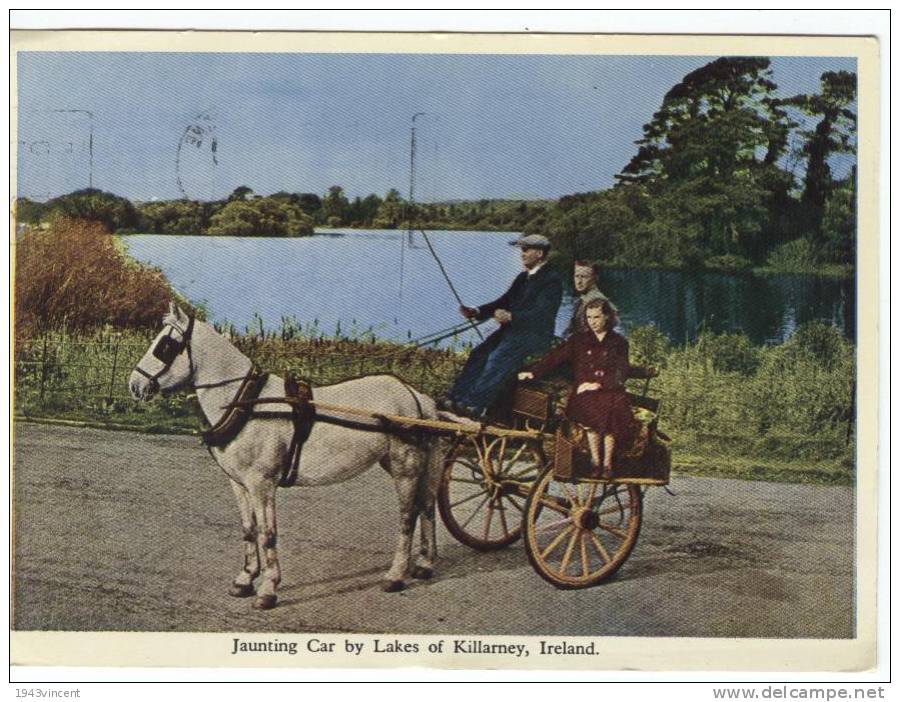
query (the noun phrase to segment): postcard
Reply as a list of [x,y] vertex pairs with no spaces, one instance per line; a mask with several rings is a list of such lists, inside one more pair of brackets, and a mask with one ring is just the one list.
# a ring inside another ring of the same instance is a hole
[[875,665],[878,390],[879,46],[874,38],[265,32],[18,31],[12,34],[14,325],[11,643],[12,665],[621,670],[860,671]]

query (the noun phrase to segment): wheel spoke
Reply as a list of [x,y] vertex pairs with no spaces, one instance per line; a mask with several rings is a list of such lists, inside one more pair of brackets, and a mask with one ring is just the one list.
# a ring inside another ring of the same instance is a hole
[[606,524],[602,523],[598,523],[598,527],[618,537],[623,540],[627,538],[627,532],[612,526]]
[[[618,513],[620,509],[618,505],[613,505],[597,511],[595,513],[598,517],[601,516],[614,513]],[[624,512],[628,512],[632,506],[631,502],[622,505],[621,510]]]
[[527,448],[527,446],[524,442],[516,448],[515,451],[507,464],[511,466],[518,462],[521,456]]
[[494,501],[492,498],[488,505],[488,509],[486,513],[485,519],[484,532],[483,537],[485,541],[490,541],[490,529],[493,515],[494,507]]
[[460,527],[464,530],[478,513],[485,503],[489,499],[490,495],[486,494],[483,499],[472,513]]
[[507,437],[503,436],[500,441],[497,453],[497,469],[496,474],[501,475],[505,473],[505,469],[509,464],[505,461],[505,456],[507,441]]
[[509,537],[510,533],[505,515],[505,509],[502,504],[502,500],[498,500],[498,510],[502,527],[505,536]]
[[582,564],[582,573],[586,578],[590,572],[587,545],[587,532],[583,531],[580,535],[580,552]]
[[534,529],[535,532],[549,531],[562,525],[572,521],[567,517],[566,518],[537,526]]
[[505,496],[509,503],[516,509],[521,513],[524,513],[524,508],[512,499],[516,496],[509,494],[505,495]]
[[588,532],[590,535],[593,544],[598,553],[605,562],[608,563],[612,560],[607,550],[602,543],[598,537],[592,532]]
[[579,535],[579,531],[575,529],[572,534],[562,560],[559,572],[563,575],[565,575]]
[[504,476],[508,479],[520,478],[527,475],[532,474],[536,474],[538,470],[538,466],[535,464],[529,464],[529,465],[515,473]]
[[569,514],[569,509],[561,505],[554,499],[548,499],[547,497],[543,497],[539,500],[541,504],[559,513],[567,515]]
[[587,505],[593,506],[595,495],[596,495],[597,483],[593,482],[590,485],[589,493],[587,499],[584,504]]
[[558,546],[569,532],[575,529],[575,525],[571,525],[567,528],[559,533],[547,547],[541,553],[541,557],[544,559]]
[[575,505],[579,504],[575,497],[572,494],[568,486],[565,483],[561,482],[559,484],[564,492],[565,492],[567,497],[569,498],[570,504]]
[[460,505],[477,498],[485,493],[478,492],[471,495],[461,499],[455,502],[450,504],[450,507],[454,508]]
[[464,484],[482,485],[483,481],[475,479],[459,478],[451,477],[449,482],[466,483]]

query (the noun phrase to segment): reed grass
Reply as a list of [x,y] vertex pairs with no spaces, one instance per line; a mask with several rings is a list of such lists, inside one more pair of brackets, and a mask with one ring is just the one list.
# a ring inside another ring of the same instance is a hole
[[118,329],[152,328],[157,324],[173,294],[161,271],[140,265],[123,255],[107,229],[100,223],[59,217],[53,220],[48,229],[26,228],[17,239],[15,249],[15,311],[16,339],[20,344],[43,332],[56,329],[83,331],[109,325]]
[[[631,331],[632,362],[660,366],[662,375],[650,383],[649,394],[662,399],[660,428],[672,437],[676,469],[690,474],[826,484],[851,484],[854,479],[854,346],[825,324],[803,326],[784,344],[772,347],[756,346],[733,335],[702,335],[693,345],[673,346],[652,326]],[[92,332],[52,331],[32,339],[16,359],[16,411],[20,416],[47,417],[131,426],[144,431],[185,431],[198,426],[190,402],[181,395],[139,404],[128,397],[126,384],[129,373],[151,340],[149,331],[103,329]],[[454,349],[415,348],[375,339],[368,330],[342,338],[325,337],[315,325],[238,334],[232,329],[223,330],[260,368],[283,376],[287,371],[322,385],[372,373],[393,373],[432,396],[442,395],[463,366],[466,354]],[[630,391],[643,393],[644,381],[630,381]]]

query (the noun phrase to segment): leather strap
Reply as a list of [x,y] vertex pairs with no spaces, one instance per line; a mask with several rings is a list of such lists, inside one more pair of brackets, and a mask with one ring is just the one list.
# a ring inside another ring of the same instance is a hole
[[298,468],[303,446],[310,434],[316,419],[316,411],[310,403],[314,397],[311,385],[305,381],[298,381],[289,373],[284,380],[285,397],[291,404],[291,417],[294,429],[289,452],[282,470],[282,474],[279,483],[279,487],[290,487],[295,484],[298,476]]
[[[210,447],[224,447],[238,435],[252,414],[252,405],[230,405],[216,424],[201,432],[201,438],[204,444]],[[260,372],[257,368],[253,367],[243,381],[236,394],[234,402],[242,402],[258,398],[261,391],[268,379],[268,374]],[[206,425],[206,420],[201,411],[201,418]]]

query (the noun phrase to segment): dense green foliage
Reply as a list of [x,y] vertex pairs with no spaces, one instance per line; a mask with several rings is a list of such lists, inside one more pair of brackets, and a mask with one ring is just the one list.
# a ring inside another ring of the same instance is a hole
[[111,231],[182,235],[291,236],[311,235],[315,226],[388,229],[406,228],[411,222],[417,228],[438,229],[520,231],[536,219],[543,217],[553,204],[549,201],[483,200],[409,204],[396,189],[390,189],[383,198],[375,194],[349,200],[340,186],[332,186],[323,198],[311,193],[290,193],[282,190],[266,197],[255,195],[249,186],[239,186],[226,200],[209,202],[185,200],[156,201],[133,204],[123,198],[107,193],[81,191],[42,203],[22,198],[17,202],[17,218],[20,223],[35,225],[50,221],[58,214],[72,212],[84,219],[103,222]]
[[210,218],[210,223],[205,233],[212,236],[285,236],[292,237],[309,235],[313,233],[312,219],[296,205],[284,199],[269,197],[248,199],[235,199],[229,202],[220,210]]
[[80,190],[51,199],[44,203],[35,202],[23,197],[17,201],[16,214],[18,223],[36,225],[60,217],[101,223],[111,231],[131,228],[137,225],[138,215],[134,204],[125,198],[95,189],[90,188]]
[[[855,169],[844,180],[834,180],[828,161],[835,155],[855,152],[855,73],[823,73],[819,94],[776,99],[768,59],[723,57],[689,74],[667,93],[660,108],[646,124],[635,155],[618,176],[619,183],[610,190],[563,197],[545,218],[532,221],[526,231],[548,235],[564,259],[587,258],[609,265],[737,269],[768,264],[782,270],[808,270],[822,264],[852,265],[855,240]],[[803,165],[803,181],[799,181],[787,164],[792,160]]]

